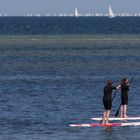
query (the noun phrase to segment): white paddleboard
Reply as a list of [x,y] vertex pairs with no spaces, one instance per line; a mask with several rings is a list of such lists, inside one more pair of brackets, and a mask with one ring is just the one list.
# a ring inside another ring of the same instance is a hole
[[[140,117],[126,117],[122,118],[118,117],[110,117],[109,120],[140,120]],[[101,121],[102,119],[102,117],[96,117],[98,118],[94,117],[96,118],[91,118],[92,120]]]

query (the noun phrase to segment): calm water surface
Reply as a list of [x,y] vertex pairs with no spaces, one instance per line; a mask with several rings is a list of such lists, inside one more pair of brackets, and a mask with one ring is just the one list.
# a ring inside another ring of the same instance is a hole
[[[131,78],[135,74],[130,92],[128,114],[130,116],[140,116],[140,112],[139,108],[140,104],[140,92],[139,94],[140,86],[140,74],[139,70],[140,66],[140,47],[139,35],[104,35],[98,36],[92,35],[47,36],[48,35],[34,36],[32,35],[28,36],[19,35],[15,36],[1,36],[0,39],[0,110],[0,139],[5,140],[36,140],[34,139],[43,140],[104,140],[121,139],[126,140],[130,139],[139,140],[140,126],[102,128],[98,127],[92,128],[73,128],[69,127],[69,124],[74,123],[97,123],[89,119],[93,117],[101,116],[103,109],[102,100],[103,88],[108,79],[112,79],[115,85],[119,84],[120,80],[125,77]],[[113,106],[111,115],[114,115],[120,103],[120,93],[119,91],[113,102]]]
[[[88,140],[139,140],[140,126],[120,127],[116,127],[106,128],[102,127],[88,128],[73,128],[69,127],[69,124],[76,123],[97,123],[89,119],[92,117],[101,117],[103,110],[102,98],[103,94],[103,89],[108,79],[112,79],[114,81],[114,85],[118,85],[123,77],[127,77],[130,79],[134,74],[134,79],[130,91],[128,111],[128,116],[140,116],[140,91],[140,33],[140,17],[131,17],[121,18],[117,17],[113,19],[105,18],[85,17],[74,18],[60,17],[62,18],[54,17],[47,18],[45,17],[1,17],[0,20],[0,139],[5,140]],[[117,110],[120,103],[120,93],[119,91],[114,100],[111,115],[113,116]]]

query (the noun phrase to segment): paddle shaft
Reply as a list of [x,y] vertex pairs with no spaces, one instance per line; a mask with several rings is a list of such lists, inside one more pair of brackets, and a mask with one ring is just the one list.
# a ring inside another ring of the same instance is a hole
[[117,92],[118,92],[119,89],[117,89],[112,98],[111,101],[113,101],[115,97]]

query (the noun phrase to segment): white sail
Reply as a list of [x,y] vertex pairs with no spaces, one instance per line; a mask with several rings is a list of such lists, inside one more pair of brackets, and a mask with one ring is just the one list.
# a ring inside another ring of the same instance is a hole
[[75,14],[74,12],[76,18],[77,16],[78,18],[79,14],[77,8],[75,8]]
[[115,16],[111,8],[111,6],[109,6],[109,17],[111,18],[115,17]]

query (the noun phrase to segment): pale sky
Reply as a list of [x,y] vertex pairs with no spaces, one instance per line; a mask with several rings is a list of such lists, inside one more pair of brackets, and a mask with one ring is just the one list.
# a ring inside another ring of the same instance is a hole
[[75,8],[76,7],[77,7],[79,12],[82,13],[108,13],[108,7],[110,4],[114,12],[115,13],[140,13],[140,0],[0,0],[0,13],[3,14],[7,13],[10,16],[23,16],[27,14],[27,13],[31,13],[34,15],[38,13],[42,14],[40,15],[45,15],[48,13],[52,13],[50,14],[57,13],[55,14],[64,13],[73,13]]

